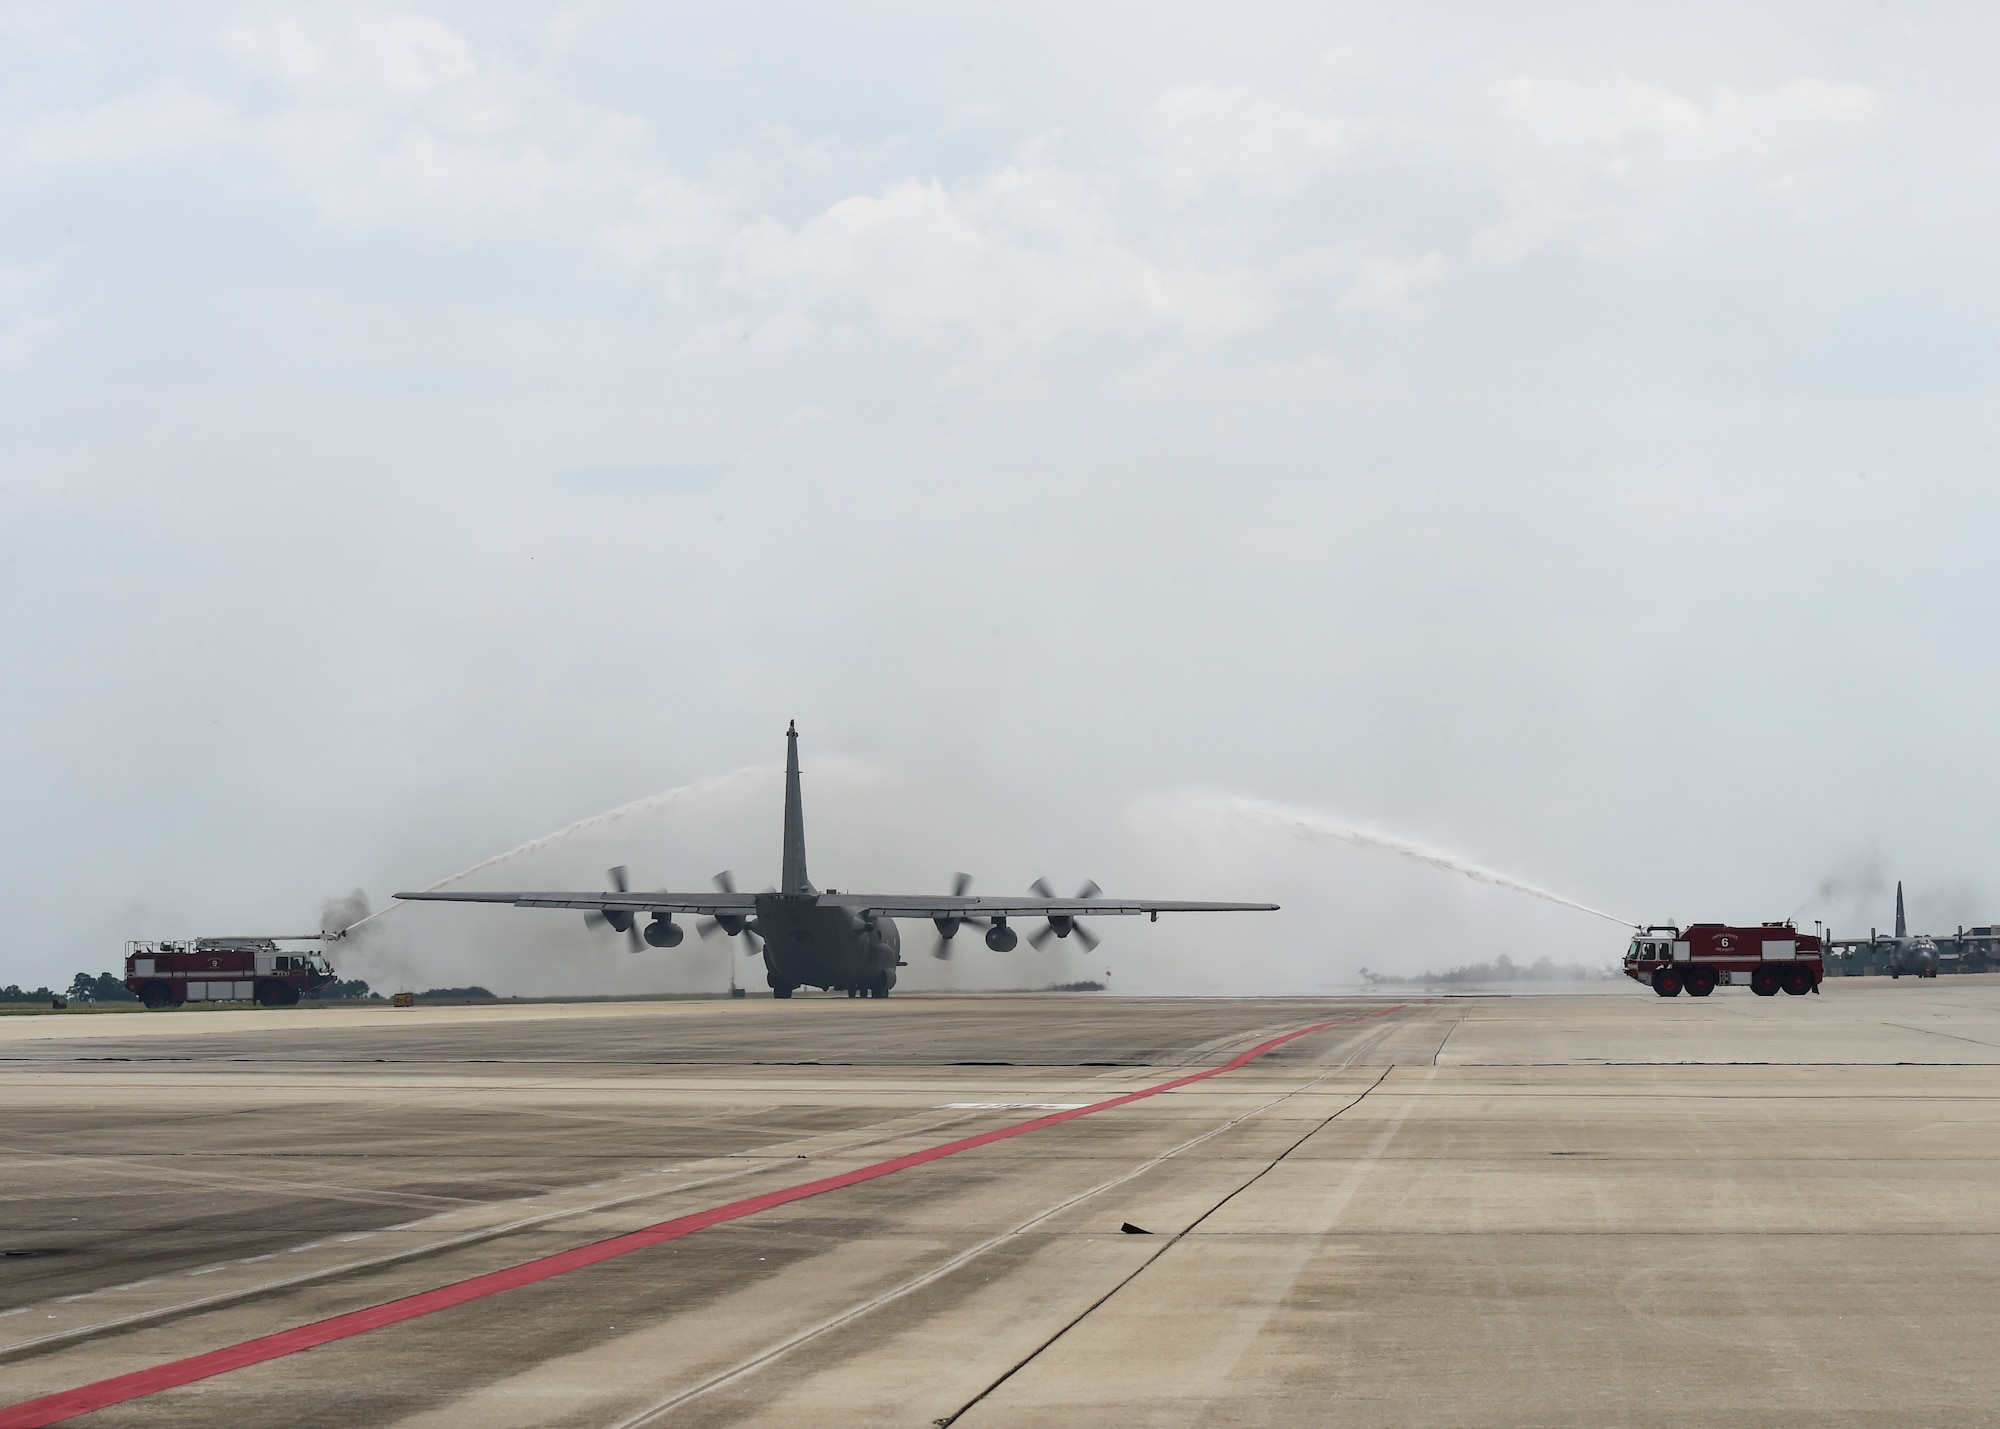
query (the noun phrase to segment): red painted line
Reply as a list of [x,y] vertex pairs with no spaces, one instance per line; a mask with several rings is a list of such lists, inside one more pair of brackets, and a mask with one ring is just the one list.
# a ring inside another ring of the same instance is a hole
[[1238,1069],[1282,1045],[1327,1027],[1389,1015],[1401,1005],[1377,1012],[1315,1024],[1266,1041],[1225,1064],[1095,1104],[1067,1110],[940,1145],[830,1177],[732,1202],[519,1265],[231,1346],[0,1409],[0,1429],[35,1429],[103,1408],[431,1314],[687,1236],[710,1227],[879,1178],[1037,1130],[1123,1106]]

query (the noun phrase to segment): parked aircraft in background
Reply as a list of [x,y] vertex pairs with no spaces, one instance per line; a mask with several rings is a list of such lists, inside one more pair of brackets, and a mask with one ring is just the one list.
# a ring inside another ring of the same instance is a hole
[[1924,934],[1911,935],[1908,931],[1902,884],[1897,882],[1894,933],[1888,936],[1880,935],[1872,928],[1868,939],[1827,939],[1827,948],[1848,957],[1865,950],[1870,961],[1882,966],[1892,978],[1907,975],[1936,978],[1940,964],[1940,950],[1936,940]]

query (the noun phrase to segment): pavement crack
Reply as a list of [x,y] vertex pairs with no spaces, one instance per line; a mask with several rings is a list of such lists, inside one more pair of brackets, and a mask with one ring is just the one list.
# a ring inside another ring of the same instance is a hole
[[[678,1408],[755,1373],[795,1349],[935,1282],[1070,1208],[1135,1179],[1158,1166],[1306,1092],[1350,1066],[1366,1050],[1387,1036],[1386,1026],[1361,1039],[1344,1060],[1301,1085],[1147,1159],[1137,1165],[1046,1208],[1018,1224],[972,1246],[924,1272],[770,1346],[737,1365],[618,1421],[612,1429],[644,1429]],[[1168,1239],[1147,1263],[1278,1164],[1319,1130],[1367,1097],[1394,1070],[1392,1065],[1371,1085],[1352,1098],[1216,1204],[1182,1232]],[[952,1415],[933,1423],[949,1425],[1084,1317],[1079,1316]],[[1082,1314],[1087,1315],[1136,1276],[1136,1270]]]
[[1166,1238],[1150,1256],[950,1415],[933,1420],[934,1429],[948,1429],[1133,1282],[1188,1235],[1263,1178],[1334,1121],[1359,1104],[1380,1087],[1395,1068],[1391,1063],[1369,1087],[1326,1117],[1275,1156],[1268,1163],[1213,1204],[1188,1226]]

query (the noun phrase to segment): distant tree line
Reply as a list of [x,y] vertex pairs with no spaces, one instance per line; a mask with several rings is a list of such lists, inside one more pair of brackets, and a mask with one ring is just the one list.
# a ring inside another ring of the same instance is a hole
[[107,971],[94,976],[79,971],[75,976],[66,995],[71,1002],[96,1003],[137,1002],[139,998],[125,987],[121,978]]
[[[45,987],[26,989],[14,984],[0,986],[0,1003],[30,1003],[49,1004],[61,1000],[79,1004],[103,1004],[139,1001],[138,997],[126,988],[118,976],[109,972],[93,975],[79,971],[65,992]],[[384,995],[373,991],[364,979],[334,981],[306,995],[311,998],[325,1000],[385,1001]],[[416,994],[418,1000],[496,1000],[496,995],[481,985],[451,988],[435,988]]]
[[337,980],[307,994],[311,998],[323,1000],[367,1000],[380,1001],[384,1000],[379,993],[372,993],[366,980]]
[[52,1003],[58,1000],[88,1004],[97,1003],[136,1002],[138,997],[124,987],[122,980],[115,974],[107,972],[94,975],[79,971],[65,991],[45,987],[28,990],[12,983],[0,988],[0,1003]]

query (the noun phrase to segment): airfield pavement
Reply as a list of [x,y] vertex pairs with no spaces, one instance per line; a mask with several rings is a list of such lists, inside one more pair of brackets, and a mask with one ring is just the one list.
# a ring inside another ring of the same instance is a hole
[[[0,1407],[160,1366],[518,1266],[760,1193],[783,1190],[1211,1069],[1286,1031],[1331,1022],[1231,1072],[736,1219],[431,1313],[94,1410],[77,1424],[282,1426],[997,1425],[1687,1426],[1985,1425],[2000,1417],[2000,979],[1831,980],[1820,997],[1660,999],[1633,990],[1563,997],[1175,1001],[1064,995],[223,1012],[0,1018]],[[0,1408],[0,1426],[42,1418]]]

